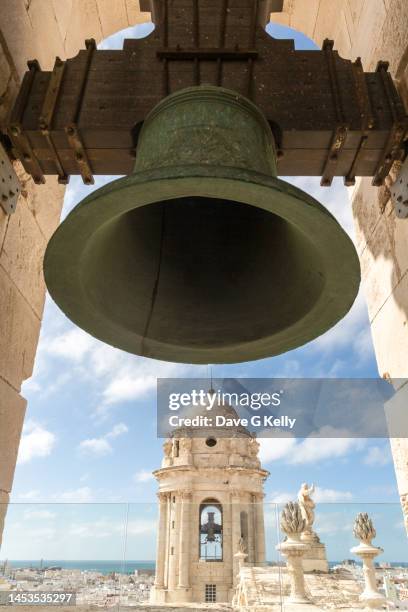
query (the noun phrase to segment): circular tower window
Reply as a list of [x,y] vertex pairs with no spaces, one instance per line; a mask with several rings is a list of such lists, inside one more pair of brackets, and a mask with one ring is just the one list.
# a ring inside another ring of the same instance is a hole
[[209,447],[213,447],[217,444],[217,440],[215,438],[211,437],[206,440],[206,445]]

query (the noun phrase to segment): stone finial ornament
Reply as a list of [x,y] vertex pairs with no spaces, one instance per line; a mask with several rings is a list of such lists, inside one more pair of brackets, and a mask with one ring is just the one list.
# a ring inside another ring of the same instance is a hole
[[374,566],[374,558],[379,554],[383,552],[382,548],[373,546],[371,542],[376,536],[376,531],[372,522],[367,513],[359,513],[355,520],[353,531],[354,535],[361,543],[357,546],[352,548],[351,552],[361,558],[363,563],[363,571],[365,586],[364,590],[359,599],[366,605],[367,609],[381,609],[384,605],[386,600],[382,594],[378,591],[376,576]]
[[276,547],[287,559],[287,570],[290,580],[290,596],[288,602],[293,603],[309,604],[310,602],[306,595],[302,561],[302,557],[309,547],[300,540],[301,535],[305,527],[305,521],[302,515],[301,508],[297,502],[289,502],[285,506],[281,514],[281,518],[280,523],[282,531],[287,535],[287,539]]
[[297,502],[288,502],[284,508],[281,514],[281,521],[280,523],[282,531],[287,535],[289,539],[299,539],[301,533],[304,531],[306,523],[304,517],[303,519],[301,508]]
[[371,545],[372,540],[376,537],[376,531],[372,521],[369,517],[367,513],[359,513],[356,518],[354,523],[353,532],[355,538],[359,540],[365,544]]

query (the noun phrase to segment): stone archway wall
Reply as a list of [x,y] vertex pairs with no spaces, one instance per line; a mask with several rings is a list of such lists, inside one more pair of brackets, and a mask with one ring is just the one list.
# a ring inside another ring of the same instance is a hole
[[[21,383],[31,376],[38,339],[44,303],[45,288],[42,276],[42,259],[46,243],[59,221],[64,190],[53,177],[48,177],[46,185],[36,186],[16,163],[23,189],[15,214],[7,218],[0,207],[0,505],[0,539],[5,511],[11,489],[26,403],[20,394]],[[0,123],[8,115],[28,59],[37,58],[44,69],[51,69],[56,54],[63,58],[75,55],[84,45],[84,39],[93,37],[98,41],[123,28],[150,20],[148,0],[85,0],[2,0],[0,16]],[[353,207],[366,292],[380,372],[394,377],[407,375],[408,335],[407,315],[408,307],[408,222],[395,220],[384,188],[379,194],[365,179],[356,185],[353,198]],[[325,37],[335,38],[337,48],[345,58],[361,55],[366,69],[374,67],[378,59],[390,60],[392,73],[400,82],[401,91],[408,92],[406,34],[408,27],[408,3],[404,0],[284,0],[283,12],[272,15],[274,20],[300,30],[320,44]],[[406,441],[399,441],[394,448],[401,496],[406,500],[408,495],[408,452]]]
[[[396,219],[389,197],[389,190],[385,187],[379,189],[371,186],[371,179],[360,179],[351,193],[352,206],[365,295],[367,303],[372,333],[380,375],[392,379],[408,378],[408,220]],[[353,59],[360,55],[365,70],[374,71],[379,60],[390,61],[390,69],[408,109],[408,0],[284,0],[283,12],[272,14],[272,20],[301,31],[320,45],[325,37],[335,40],[335,47],[343,57]],[[397,480],[408,533],[408,440],[393,438],[391,443]],[[408,386],[397,382],[399,402],[408,413]],[[393,426],[393,406],[388,414],[391,430],[398,431],[397,415]]]
[[[45,288],[42,273],[42,259],[47,242],[59,222],[65,188],[57,184],[56,177],[47,177],[46,185],[36,186],[17,162],[15,168],[22,182],[22,192],[15,215],[6,216],[0,206],[0,544],[4,517],[11,489],[24,416],[26,403],[20,394],[21,385],[32,373],[44,306]],[[103,39],[115,32],[135,24],[150,21],[150,13],[142,11],[138,0],[1,0],[0,23],[0,124],[10,110],[29,59],[37,59],[43,69],[52,69],[57,54],[63,59],[77,54],[87,38]]]

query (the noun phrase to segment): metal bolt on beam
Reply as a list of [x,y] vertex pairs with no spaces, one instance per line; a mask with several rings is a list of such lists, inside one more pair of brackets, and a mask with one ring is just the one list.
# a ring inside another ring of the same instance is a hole
[[408,157],[407,157],[400,170],[393,185],[390,187],[391,195],[391,199],[393,203],[397,217],[403,219],[408,218]]

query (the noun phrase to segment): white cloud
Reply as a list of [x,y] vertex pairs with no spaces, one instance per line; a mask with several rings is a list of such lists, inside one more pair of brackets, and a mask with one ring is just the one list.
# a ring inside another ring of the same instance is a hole
[[92,439],[86,439],[80,442],[79,447],[80,451],[89,454],[97,456],[103,456],[112,453],[113,451],[112,447],[108,441],[104,438],[94,438]]
[[38,500],[40,496],[40,491],[38,490],[29,490],[29,491],[22,493],[17,494],[18,499],[23,500],[29,501]]
[[315,492],[314,499],[316,503],[331,503],[340,502],[351,501],[354,495],[349,491],[344,491],[332,489],[328,489],[316,487]]
[[372,466],[384,466],[392,462],[392,457],[390,448],[385,445],[381,447],[377,446],[371,446],[368,450],[366,457],[364,459],[364,464]]
[[297,444],[296,448],[291,455],[288,462],[295,465],[319,462],[325,460],[342,457],[352,452],[363,449],[364,441],[355,438],[337,437],[318,438],[314,437],[310,437]]
[[[34,375],[23,389],[28,393],[41,393],[46,397],[74,379],[76,383],[84,381],[93,386],[95,391],[95,397],[100,403],[91,415],[100,421],[106,420],[112,406],[122,402],[139,400],[155,389],[158,377],[183,376],[192,366],[157,361],[132,355],[103,343],[68,322],[56,308],[54,303],[46,306],[54,313],[50,323],[47,316],[43,328],[36,360]],[[55,325],[56,319],[63,320],[63,325]],[[63,367],[65,361],[66,365],[62,374],[57,370]]]
[[260,445],[259,456],[262,464],[266,464],[277,460],[286,458],[293,452],[297,445],[296,439],[292,437],[281,437],[275,438],[257,438]]
[[81,362],[91,349],[95,342],[93,338],[79,328],[74,327],[63,333],[62,334],[52,338],[44,338],[43,348],[48,354],[66,359],[75,362]]
[[39,527],[37,524],[34,528],[28,529],[24,525],[24,535],[27,541],[38,540],[42,541],[45,540],[53,540],[57,535],[57,530],[52,527]]
[[126,433],[129,431],[127,426],[123,423],[118,423],[113,427],[111,431],[107,433],[105,437],[108,438],[116,438],[121,435]]
[[58,502],[65,503],[87,503],[93,501],[93,495],[92,490],[88,487],[81,487],[74,490],[67,490],[63,492],[53,495],[53,500]]
[[145,520],[141,519],[143,520],[130,521],[127,528],[127,536],[137,536],[149,533],[155,533],[157,529],[157,520]]
[[106,538],[119,533],[124,532],[124,522],[122,523],[112,522],[107,519],[103,519],[90,523],[74,523],[70,526],[69,531],[70,535],[73,536],[83,538]]
[[26,510],[24,513],[24,517],[26,520],[35,519],[51,520],[55,518],[56,514],[47,510]]
[[353,525],[354,519],[350,519],[341,512],[331,512],[322,514],[318,513],[317,512],[314,527],[315,531],[319,534],[324,534],[327,536],[332,536],[341,533],[346,533],[351,535],[353,531]]
[[56,444],[56,436],[41,425],[29,419],[24,426],[19,448],[18,457],[18,463],[22,464],[30,462],[34,458],[49,456]]
[[[99,539],[106,538],[113,536],[117,537],[125,532],[125,521],[121,522],[115,522],[108,519],[102,519],[94,522],[74,523],[69,527],[69,534],[76,537],[83,538]],[[129,521],[127,528],[127,536],[137,536],[156,532],[157,526],[157,520],[152,520],[140,519],[136,521]]]
[[351,239],[354,239],[354,226],[348,190],[343,184],[339,178],[335,178],[331,187],[327,188],[322,188],[320,184],[320,178],[316,177],[288,177],[288,181],[311,195],[325,206],[333,215],[344,229],[349,235]]
[[129,374],[123,374],[111,381],[109,385],[104,389],[103,396],[106,404],[118,403],[124,401],[128,401],[144,395],[154,387],[156,383],[156,378],[153,376],[144,376],[136,378]]
[[[351,501],[353,497],[352,493],[348,491],[343,491],[339,490],[316,487],[313,498],[316,503],[329,503]],[[269,500],[267,501],[278,504],[284,504],[290,501],[297,501],[297,492],[287,492],[273,491]]]
[[271,503],[278,504],[285,504],[289,502],[290,501],[296,501],[296,496],[294,493],[286,492],[273,491],[269,500],[267,500]]
[[344,318],[324,334],[318,338],[310,345],[310,349],[314,352],[318,352],[331,353],[338,350],[345,349],[352,350],[362,363],[373,354],[373,348],[366,304],[362,290],[360,290],[355,302],[346,317]]
[[335,430],[329,426],[320,428],[318,435],[301,440],[289,437],[259,438],[260,448],[259,455],[262,463],[267,464],[273,461],[282,460],[287,464],[295,465],[313,463],[345,456],[349,453],[362,450],[365,445],[365,441],[357,438],[348,438],[346,431]]
[[141,483],[146,482],[147,482],[154,479],[154,477],[151,471],[147,470],[139,470],[139,471],[135,473],[133,478],[135,482]]
[[180,376],[187,370],[188,366],[166,362],[155,361],[154,364],[150,359],[132,358],[124,355],[119,374],[116,371],[116,374],[105,388],[102,395],[104,404],[109,405],[137,399],[144,396],[149,392],[155,389],[158,377],[172,377]]
[[80,442],[79,446],[79,450],[84,453],[99,456],[104,456],[113,452],[113,448],[109,440],[114,439],[128,432],[128,427],[123,423],[118,423],[113,427],[111,431],[107,432],[103,437],[97,438],[86,439]]

